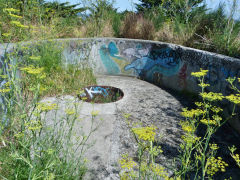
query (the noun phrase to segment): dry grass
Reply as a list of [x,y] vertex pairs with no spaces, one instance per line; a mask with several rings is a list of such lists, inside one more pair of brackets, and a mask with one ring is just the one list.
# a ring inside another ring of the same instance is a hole
[[101,33],[100,33],[102,37],[114,37],[114,32],[112,27],[112,23],[111,20],[106,20],[108,21],[105,21],[103,28]]
[[144,18],[143,15],[139,14],[129,13],[125,18],[123,23],[123,27],[121,35],[126,38],[139,39],[147,39],[152,40],[154,37],[155,31],[153,23],[151,21]]

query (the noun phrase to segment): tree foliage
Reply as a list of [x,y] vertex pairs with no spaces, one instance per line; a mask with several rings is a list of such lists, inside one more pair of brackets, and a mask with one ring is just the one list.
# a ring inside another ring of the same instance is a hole
[[190,8],[196,7],[197,6],[201,3],[203,3],[203,0],[138,0],[142,3],[140,4],[136,4],[137,6],[137,10],[140,11],[144,11],[145,9],[149,9],[155,7],[161,6],[167,9],[174,7],[174,6],[180,8],[179,10],[183,8],[181,7],[188,6]]
[[45,9],[45,13],[48,14],[54,14],[60,17],[70,17],[77,16],[79,12],[80,13],[81,13],[87,9],[85,8],[76,8],[81,4],[76,4],[70,5],[69,2],[61,3],[60,3],[56,1],[54,2],[45,2],[43,5],[43,6]]
[[140,4],[136,4],[138,12],[142,12],[151,11],[155,9],[157,9],[162,12],[163,12],[163,16],[164,15],[171,18],[179,18],[185,21],[186,22],[188,22],[189,19],[194,16],[200,12],[205,12],[206,10],[206,6],[203,2],[205,1],[203,0],[140,0]]
[[[87,9],[85,8],[79,8],[77,7],[81,4],[76,4],[70,5],[69,2],[62,3],[56,2],[58,1],[51,2],[47,2],[44,0],[10,0],[12,1],[6,0],[0,0],[0,9],[9,8],[13,8],[19,11],[19,15],[24,16],[25,18],[29,16],[31,14],[40,14],[42,18],[60,17],[64,17],[62,18],[77,16],[79,12],[80,13],[81,13]],[[33,16],[29,17],[32,18],[32,17]]]

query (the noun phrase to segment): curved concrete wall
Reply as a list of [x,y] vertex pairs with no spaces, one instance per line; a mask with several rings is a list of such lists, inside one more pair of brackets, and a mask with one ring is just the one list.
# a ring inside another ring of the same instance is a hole
[[[210,70],[205,81],[211,85],[208,90],[216,92],[221,92],[225,95],[233,93],[225,79],[229,77],[240,76],[240,60],[222,55],[171,44],[153,41],[127,39],[109,38],[95,38],[89,39],[59,39],[55,41],[60,44],[64,44],[64,50],[63,54],[65,57],[66,63],[77,64],[80,62],[86,62],[94,69],[95,74],[119,75],[136,76],[149,82],[179,91],[184,90],[194,93],[198,93],[200,89],[196,78],[191,76],[191,72],[199,71],[200,68],[206,69]],[[3,59],[4,55],[3,48],[0,48],[0,59]],[[11,45],[8,49],[8,51],[15,46]],[[3,66],[0,62],[0,67]]]
[[97,38],[95,39],[73,39],[59,40],[59,42],[64,42],[65,46],[64,55],[69,63],[84,61],[88,58],[96,74],[121,75],[136,76],[147,81],[176,90],[186,90],[194,93],[198,93],[200,89],[197,85],[198,83],[195,77],[191,77],[191,72],[199,71],[200,68],[206,69],[210,70],[205,81],[211,85],[208,89],[215,92],[221,92],[226,95],[233,92],[226,81],[226,78],[240,75],[240,59],[233,58],[222,55],[185,47],[177,45],[160,42],[128,39],[106,38]]

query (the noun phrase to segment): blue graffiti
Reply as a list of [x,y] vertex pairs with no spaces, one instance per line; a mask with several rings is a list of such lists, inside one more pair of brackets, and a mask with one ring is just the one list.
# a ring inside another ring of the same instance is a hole
[[91,99],[93,98],[95,94],[100,94],[104,96],[105,97],[109,96],[108,95],[108,94],[107,90],[110,88],[105,88],[98,86],[95,87],[85,88],[86,92],[87,92]]
[[156,63],[155,61],[150,58],[146,57],[143,57],[134,61],[130,64],[128,65],[124,68],[126,71],[132,69],[132,68],[136,70],[137,74],[140,76],[142,74],[143,70],[146,71],[150,70]]
[[154,51],[151,52],[150,55],[141,58],[134,61],[130,64],[125,67],[126,71],[130,69],[135,69],[136,72],[138,76],[142,76],[147,75],[148,77],[146,78],[152,78],[153,74],[156,72],[162,74],[166,76],[171,76],[177,74],[177,73],[181,67],[181,60],[179,56],[177,56],[176,52],[169,48],[164,48],[166,49],[158,49]]
[[115,43],[114,42],[110,42],[108,46],[108,48],[110,56],[118,58],[119,57],[115,55],[119,54],[119,51]]
[[121,70],[120,69],[117,63],[112,60],[112,58],[116,58],[120,60],[122,60],[122,58],[116,55],[120,54],[119,53],[119,51],[115,43],[114,42],[110,42],[107,48],[105,45],[101,46],[100,51],[100,56],[103,64],[106,68],[106,69],[109,74],[119,74]]
[[142,44],[137,44],[136,47],[138,49],[142,49]]

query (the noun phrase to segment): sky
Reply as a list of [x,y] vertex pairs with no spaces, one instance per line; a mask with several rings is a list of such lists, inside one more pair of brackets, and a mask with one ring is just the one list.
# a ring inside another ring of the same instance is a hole
[[[115,0],[114,7],[119,9],[117,10],[120,12],[126,10],[135,10],[134,5],[134,3],[139,3],[139,0]],[[230,10],[229,10],[231,6],[233,0],[205,0],[207,4],[207,6],[210,10],[213,9],[217,8],[220,2],[223,3],[225,3],[227,7],[226,13],[229,14]],[[70,2],[71,4],[75,4],[80,2],[84,2],[84,0],[59,0],[56,1],[62,2]],[[235,19],[239,19],[240,17],[240,0],[237,0],[238,7],[238,11],[235,16]],[[45,0],[46,1],[55,1],[57,0]],[[86,2],[90,0],[85,0]]]

